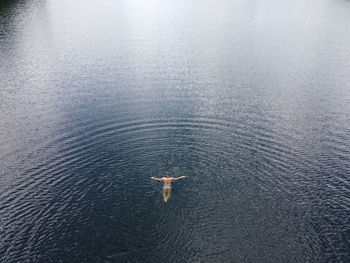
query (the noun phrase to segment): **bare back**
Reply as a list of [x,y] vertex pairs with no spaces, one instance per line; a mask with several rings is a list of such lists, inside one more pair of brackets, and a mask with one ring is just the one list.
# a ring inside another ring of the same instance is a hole
[[175,178],[169,177],[163,177],[161,178],[163,181],[165,186],[166,185],[171,185],[171,181]]

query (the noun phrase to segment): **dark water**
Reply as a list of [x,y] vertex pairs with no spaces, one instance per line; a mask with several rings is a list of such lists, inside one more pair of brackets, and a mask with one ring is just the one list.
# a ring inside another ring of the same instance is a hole
[[[109,0],[1,1],[0,11],[0,262],[350,262],[350,2],[343,0],[299,0],[293,1],[261,0],[175,0]],[[162,183],[150,180],[151,176],[163,176],[166,170],[174,176],[188,176],[174,184],[172,197],[165,205],[162,199]]]

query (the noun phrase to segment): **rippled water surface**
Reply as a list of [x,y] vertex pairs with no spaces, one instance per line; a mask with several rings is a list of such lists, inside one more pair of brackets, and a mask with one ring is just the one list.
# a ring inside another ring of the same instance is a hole
[[[294,1],[260,0],[69,0],[3,0],[0,7],[0,262],[350,262],[350,2],[345,0],[298,0]],[[174,182],[171,199],[165,204],[162,198],[162,184],[149,178],[163,176],[167,171],[174,177],[186,175],[186,179]]]

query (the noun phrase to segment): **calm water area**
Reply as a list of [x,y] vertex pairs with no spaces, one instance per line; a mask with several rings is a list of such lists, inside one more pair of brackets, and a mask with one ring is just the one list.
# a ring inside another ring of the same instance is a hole
[[[255,262],[350,262],[350,1],[344,0],[82,0],[1,0],[0,5],[0,262]],[[172,183],[172,197],[165,204],[162,195],[162,182],[151,180],[150,176],[161,177],[166,173],[187,178]]]

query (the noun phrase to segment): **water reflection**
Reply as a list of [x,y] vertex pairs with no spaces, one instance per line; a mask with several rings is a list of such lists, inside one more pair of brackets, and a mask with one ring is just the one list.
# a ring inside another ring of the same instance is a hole
[[[349,257],[349,169],[350,75],[349,59],[350,35],[347,30],[349,5],[343,1],[296,1],[282,4],[277,1],[175,1],[105,1],[97,3],[93,1],[48,1],[2,2],[0,12],[0,79],[0,163],[2,168],[0,180],[1,216],[0,257],[3,261],[124,262],[190,261],[219,262],[235,261],[264,262],[346,261]],[[174,177],[186,176],[186,180],[173,186],[170,199],[164,204],[161,187],[150,182],[150,177],[162,177],[166,170]]]

